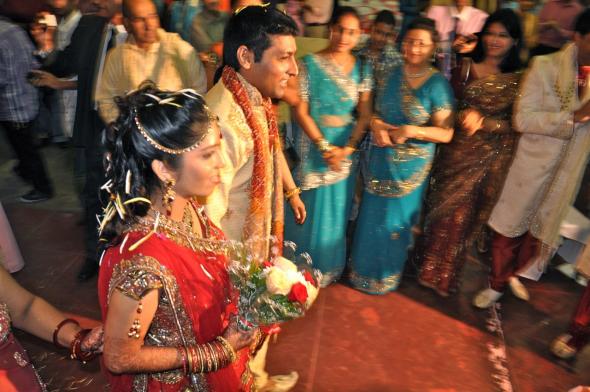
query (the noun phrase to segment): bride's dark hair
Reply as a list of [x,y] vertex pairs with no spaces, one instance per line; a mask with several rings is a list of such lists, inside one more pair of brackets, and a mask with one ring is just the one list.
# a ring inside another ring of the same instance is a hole
[[155,189],[162,189],[163,185],[152,169],[151,164],[153,160],[160,160],[173,169],[179,168],[183,151],[193,148],[204,138],[210,126],[211,118],[203,98],[191,90],[183,90],[175,92],[158,90],[152,82],[144,82],[139,89],[124,96],[114,98],[119,110],[119,117],[108,126],[103,135],[103,141],[106,151],[105,158],[106,182],[102,189],[109,193],[110,202],[104,214],[107,219],[110,211],[112,217],[101,224],[101,241],[110,243],[120,235],[126,224],[133,223],[136,217],[146,216],[150,206],[149,201]]

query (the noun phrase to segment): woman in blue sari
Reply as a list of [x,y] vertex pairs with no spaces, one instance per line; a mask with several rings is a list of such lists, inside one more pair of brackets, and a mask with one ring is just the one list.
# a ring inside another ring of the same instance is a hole
[[373,294],[381,294],[397,289],[408,254],[408,249],[413,243],[413,227],[419,224],[421,208],[437,143],[448,143],[453,136],[452,121],[452,91],[445,77],[432,67],[431,63],[436,43],[436,31],[432,19],[416,18],[410,25],[402,44],[402,53],[404,64],[393,70],[382,94],[376,103],[376,111],[370,123],[374,143],[369,151],[369,167],[351,252],[351,283],[356,289]]
[[[370,118],[370,90],[372,86],[372,76],[369,64],[364,64],[350,53],[356,45],[360,34],[360,21],[357,11],[350,7],[341,7],[336,10],[331,25],[330,42],[328,48],[318,53],[304,57],[300,65],[299,86],[301,99],[293,112],[299,127],[295,133],[295,147],[300,159],[293,173],[307,211],[307,220],[301,225],[296,224],[293,217],[288,216],[285,221],[285,239],[292,241],[297,245],[297,252],[308,252],[314,261],[314,267],[320,269],[324,276],[321,283],[324,287],[341,277],[346,261],[346,228],[354,190],[355,148],[368,126]],[[355,108],[358,115],[354,116]],[[287,215],[293,214],[287,210]]]

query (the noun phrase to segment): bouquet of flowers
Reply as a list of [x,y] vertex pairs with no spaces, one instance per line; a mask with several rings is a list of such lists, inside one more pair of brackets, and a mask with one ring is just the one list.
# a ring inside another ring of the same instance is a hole
[[268,328],[279,323],[301,317],[311,307],[319,292],[319,282],[321,278],[321,272],[312,268],[310,256],[305,254],[299,256],[306,261],[299,265],[281,256],[274,255],[268,260],[262,260],[252,255],[246,243],[244,246],[234,247],[232,254],[229,258],[228,272],[237,295],[238,325],[244,330],[259,327]]

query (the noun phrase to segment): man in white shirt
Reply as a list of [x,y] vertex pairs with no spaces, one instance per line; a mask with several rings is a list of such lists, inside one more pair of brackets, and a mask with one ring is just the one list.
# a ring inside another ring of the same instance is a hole
[[480,32],[488,16],[487,13],[471,6],[471,0],[455,0],[453,5],[445,6],[439,5],[430,7],[427,13],[427,17],[435,21],[437,31],[439,35],[439,45],[442,50],[442,56],[438,59],[441,69],[447,78],[450,78],[450,72],[453,65],[454,53],[464,54],[470,52],[474,49],[477,42],[476,33]]
[[125,27],[129,34],[126,42],[114,48],[108,53],[98,85],[96,96],[101,117],[106,124],[115,120],[119,112],[113,99],[139,87],[142,82],[149,80],[155,83],[160,89],[169,90],[179,90],[185,88],[191,88],[202,94],[206,92],[206,74],[202,63],[193,47],[187,42],[182,40],[178,34],[165,32],[161,27],[156,7],[152,0],[124,0],[123,5],[123,19]]
[[474,301],[474,305],[480,308],[490,307],[500,298],[507,287],[520,299],[528,300],[529,293],[516,276],[535,260],[548,260],[559,245],[561,224],[574,200],[582,179],[590,151],[590,72],[586,71],[590,66],[590,10],[586,10],[579,17],[575,27],[574,42],[553,54],[535,57],[521,86],[520,98],[516,103],[514,121],[516,129],[521,134],[512,164],[507,174],[502,192],[491,214],[488,224],[494,231],[492,243],[492,267],[489,279],[490,287],[479,292]]

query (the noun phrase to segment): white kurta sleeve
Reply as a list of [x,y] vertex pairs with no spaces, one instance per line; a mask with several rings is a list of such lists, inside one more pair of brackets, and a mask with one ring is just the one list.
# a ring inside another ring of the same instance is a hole
[[517,131],[524,133],[531,133],[563,139],[571,139],[574,129],[573,112],[567,111],[548,111],[546,101],[550,99],[556,99],[556,93],[551,83],[547,81],[547,72],[545,62],[535,57],[533,63],[523,81],[520,98],[516,101],[515,108],[514,125]]

